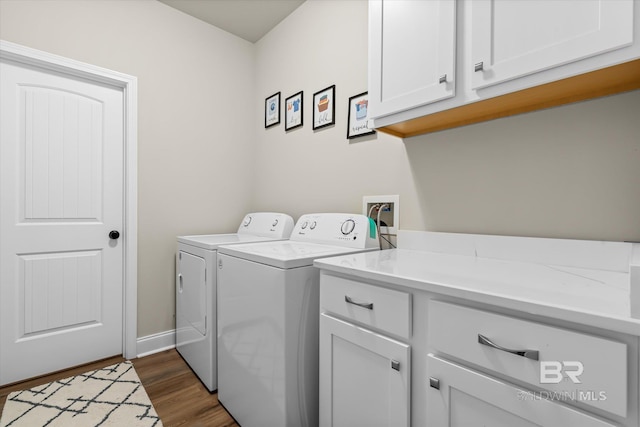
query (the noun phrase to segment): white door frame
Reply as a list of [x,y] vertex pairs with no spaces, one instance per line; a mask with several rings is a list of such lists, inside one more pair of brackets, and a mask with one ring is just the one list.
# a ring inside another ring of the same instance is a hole
[[122,88],[124,99],[124,211],[124,223],[122,237],[124,241],[123,272],[124,287],[123,292],[123,356],[128,359],[137,358],[137,78],[132,76],[88,64],[2,40],[0,40],[0,58],[39,68]]

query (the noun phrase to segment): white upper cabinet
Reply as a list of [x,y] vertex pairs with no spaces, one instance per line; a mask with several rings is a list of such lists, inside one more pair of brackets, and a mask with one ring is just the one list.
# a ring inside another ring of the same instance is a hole
[[419,134],[622,92],[640,88],[640,0],[369,0],[369,116],[375,128],[402,137],[414,136]]
[[426,1],[404,0],[371,0],[369,4],[369,117],[379,117],[451,97],[455,96],[455,0],[438,0]]
[[498,0],[475,0],[469,3],[471,8],[471,47],[472,67],[472,89],[485,87],[624,47],[633,43],[633,0],[550,0],[528,1]]

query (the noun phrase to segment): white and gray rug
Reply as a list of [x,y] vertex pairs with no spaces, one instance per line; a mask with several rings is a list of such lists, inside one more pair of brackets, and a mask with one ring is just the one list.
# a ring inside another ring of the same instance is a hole
[[63,426],[92,427],[97,426],[162,427],[162,423],[154,409],[131,363],[128,361],[29,389],[11,393],[7,398],[0,420],[0,427],[48,427]]

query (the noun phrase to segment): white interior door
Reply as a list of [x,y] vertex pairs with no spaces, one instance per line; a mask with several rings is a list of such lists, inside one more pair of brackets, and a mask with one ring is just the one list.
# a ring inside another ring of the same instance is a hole
[[0,64],[1,99],[0,110],[0,385],[113,355],[123,354],[123,256],[122,239],[110,239],[110,230],[123,231],[123,152],[124,146],[123,89],[117,88],[3,60]]

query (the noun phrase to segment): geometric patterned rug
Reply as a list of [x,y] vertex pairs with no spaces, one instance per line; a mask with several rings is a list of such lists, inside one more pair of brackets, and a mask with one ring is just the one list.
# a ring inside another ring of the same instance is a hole
[[127,361],[36,387],[29,389],[11,393],[7,398],[0,420],[0,427],[69,427],[73,426],[84,427],[110,426],[135,427],[162,427],[162,423],[154,409],[131,363]]

